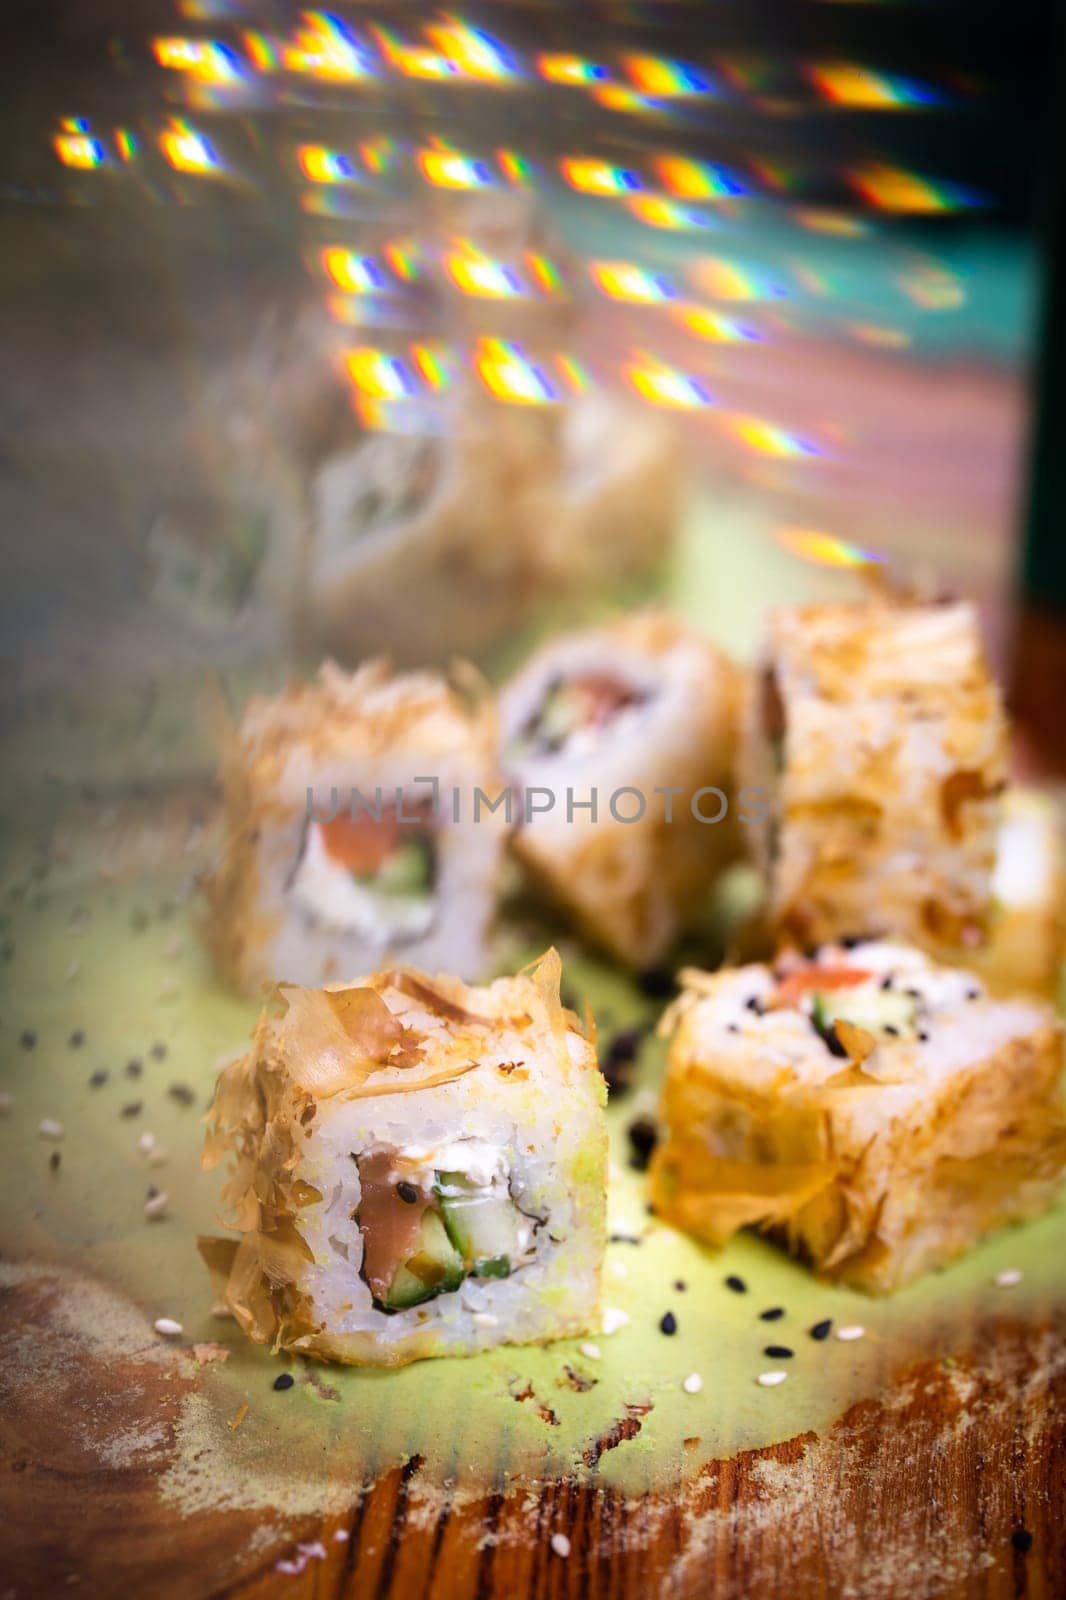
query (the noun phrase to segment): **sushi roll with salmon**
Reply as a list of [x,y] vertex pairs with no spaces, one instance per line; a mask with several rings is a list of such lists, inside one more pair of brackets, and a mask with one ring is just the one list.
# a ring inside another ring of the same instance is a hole
[[281,1349],[353,1363],[395,1367],[427,1356],[468,1354],[502,1344],[538,1343],[598,1331],[605,1238],[605,1088],[592,1043],[559,1000],[560,960],[552,951],[529,971],[480,989],[399,966],[341,988],[282,987],[258,1023],[249,1054],[223,1071],[216,1089],[204,1159],[209,1168],[231,1154],[236,1163],[224,1193],[241,1241],[202,1240],[201,1249],[239,1323],[253,1340]]
[[626,964],[641,968],[659,961],[677,937],[705,909],[716,875],[740,851],[732,787],[739,687],[737,670],[712,644],[665,615],[647,613],[553,640],[532,657],[502,693],[500,713],[504,771],[523,800],[523,816],[512,841],[516,855],[533,879],[570,914],[589,939]]
[[780,610],[772,619],[767,662],[748,699],[741,758],[742,783],[760,788],[770,800],[770,826],[749,831],[768,884],[770,922],[781,936],[808,947],[842,936],[871,933],[896,934],[939,952],[974,950],[987,940],[1002,793],[1006,785],[1007,729],[1001,698],[984,661],[975,612],[969,604],[906,606],[877,602]]
[[1052,1010],[1038,1001],[993,1001],[972,973],[935,964],[914,946],[885,940],[824,946],[811,959],[787,955],[774,967],[758,964],[710,973],[685,972],[683,992],[663,1021],[670,1045],[661,1110],[666,1135],[652,1156],[651,1187],[656,1214],[717,1247],[746,1224],[767,1229],[824,1275],[875,1292],[888,1292],[965,1253],[989,1230],[1038,1214],[1051,1204],[1066,1167],[1066,1119],[1061,1091],[1062,1034]]
[[486,698],[474,704],[434,674],[395,675],[379,660],[350,675],[327,663],[316,680],[251,702],[231,740],[222,772],[225,838],[221,863],[207,885],[210,912],[206,932],[222,967],[240,989],[251,994],[272,980],[318,985],[397,959],[448,966],[466,977],[480,976],[486,964],[485,941],[494,909],[506,827],[502,810],[495,810],[495,720]]

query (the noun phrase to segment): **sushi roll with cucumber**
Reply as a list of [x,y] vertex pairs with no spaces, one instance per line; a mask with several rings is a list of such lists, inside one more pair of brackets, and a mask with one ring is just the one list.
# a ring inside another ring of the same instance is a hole
[[200,1246],[241,1326],[258,1343],[352,1363],[395,1367],[427,1356],[467,1354],[505,1343],[539,1343],[598,1330],[605,1237],[605,1088],[592,1043],[559,1000],[560,960],[551,951],[529,971],[479,989],[398,966],[344,987],[313,989],[282,985],[259,1021],[247,1056],[227,1067],[218,1081],[205,1152],[205,1166],[236,1157],[224,1195],[241,1242],[203,1240]]
[[1062,1035],[1052,1009],[1033,1000],[995,1001],[972,973],[935,964],[915,947],[889,940],[823,946],[811,958],[783,955],[776,964],[683,974],[684,991],[663,1022],[671,1043],[661,1109],[666,1134],[652,1157],[651,1186],[656,1213],[710,1244],[720,1245],[745,1224],[767,1229],[824,1275],[875,1292],[888,1292],[962,1255],[990,1230],[1041,1212],[1051,1204],[1066,1167],[1066,1120],[1061,1092]]
[[741,757],[741,779],[769,797],[770,825],[749,831],[768,885],[770,922],[782,936],[808,947],[844,936],[877,933],[909,938],[938,954],[977,950],[988,938],[1001,799],[1006,784],[1007,730],[1001,698],[984,662],[975,611],[967,604],[908,606],[878,602],[785,609],[772,618],[767,660],[748,697]]
[[504,770],[525,806],[513,843],[515,853],[532,878],[572,916],[587,937],[624,963],[639,967],[658,962],[682,930],[706,908],[716,875],[740,850],[732,792],[739,685],[737,670],[712,644],[664,614],[645,613],[553,640],[534,655],[502,692],[500,714]]
[[481,976],[504,847],[505,813],[489,808],[495,797],[495,718],[485,697],[466,696],[434,674],[394,675],[378,660],[349,675],[326,663],[316,680],[251,702],[231,740],[223,770],[225,841],[220,865],[208,883],[208,938],[223,969],[243,992],[256,993],[269,981],[318,985],[397,959],[448,966],[466,978]]

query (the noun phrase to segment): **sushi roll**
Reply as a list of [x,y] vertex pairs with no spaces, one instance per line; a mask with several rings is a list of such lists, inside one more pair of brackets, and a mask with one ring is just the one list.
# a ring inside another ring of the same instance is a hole
[[467,1354],[505,1343],[539,1343],[598,1330],[605,1237],[605,1089],[593,1045],[559,999],[560,962],[551,951],[531,971],[473,990],[456,980],[396,967],[346,987],[314,989],[283,986],[257,1025],[249,1055],[227,1067],[218,1082],[205,1149],[205,1167],[233,1154],[237,1161],[224,1195],[242,1236],[238,1246],[202,1240],[204,1259],[224,1280],[225,1300],[248,1335],[257,1342],[355,1364],[398,1366],[427,1356]]
[[587,937],[623,962],[639,967],[655,963],[705,906],[716,875],[740,850],[731,786],[739,689],[736,669],[711,644],[664,615],[648,613],[557,639],[537,652],[502,693],[500,714],[504,770],[523,800],[523,816],[512,842],[516,854],[533,879],[572,915]]
[[878,603],[818,606],[778,612],[772,619],[767,663],[747,701],[741,763],[742,782],[762,789],[770,801],[770,825],[749,830],[768,884],[770,921],[782,936],[808,947],[853,934],[896,934],[938,951],[974,950],[987,939],[1001,800],[1006,781],[1007,733],[1001,698],[983,659],[974,609],[967,604],[907,607]]
[[987,946],[974,953],[973,968],[996,994],[1032,991],[1053,1000],[1059,994],[1064,948],[1063,920],[1066,892],[1060,812],[1054,797],[1034,789],[1012,787],[1005,793],[992,888],[993,909]]
[[1039,1002],[991,1000],[972,973],[937,965],[915,947],[886,940],[822,947],[812,958],[786,957],[777,964],[683,974],[684,992],[663,1021],[670,1045],[661,1109],[666,1134],[651,1159],[652,1196],[657,1214],[717,1246],[746,1224],[768,1229],[825,1275],[874,1292],[888,1292],[961,1255],[989,1230],[1036,1214],[1050,1206],[1066,1165],[1066,1118],[1061,1093],[1062,1037],[1052,1010]]
[[489,808],[495,798],[495,721],[488,701],[470,706],[456,689],[432,674],[393,675],[380,660],[349,676],[327,663],[316,681],[251,701],[230,742],[223,768],[224,847],[219,867],[207,883],[209,940],[224,971],[246,993],[275,980],[317,985],[397,959],[410,959],[472,977],[481,975],[505,842],[505,813]]

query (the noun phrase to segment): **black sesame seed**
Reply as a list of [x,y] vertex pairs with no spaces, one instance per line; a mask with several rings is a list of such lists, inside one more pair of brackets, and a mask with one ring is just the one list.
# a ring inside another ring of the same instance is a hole
[[295,1381],[293,1377],[290,1373],[282,1373],[273,1381],[273,1389],[276,1391],[283,1391],[293,1387]]
[[50,1154],[49,1163],[50,1168],[53,1172],[59,1169],[61,1162],[61,1151],[55,1150]]
[[601,1070],[611,1093],[617,1094],[625,1092],[632,1087],[632,1073],[643,1035],[641,1029],[631,1028],[617,1033],[609,1043],[601,1063]]
[[914,999],[921,1000],[923,997],[921,991],[912,987],[906,989],[904,992],[907,997]]
[[899,1029],[896,1025],[886,1024],[883,1028],[883,1032],[888,1035],[895,1037],[899,1037]]
[[753,995],[747,998],[745,1002],[745,1007],[758,1015],[763,1015],[763,1008],[758,997]]
[[32,1050],[35,1046],[37,1042],[36,1034],[30,1030],[24,1030],[20,1037],[20,1043],[23,1048],[27,1050]]
[[685,1280],[678,1279],[674,1281],[674,1289],[679,1292],[684,1292],[688,1289]]
[[928,1032],[924,1031],[919,1031],[917,1035],[919,1042],[928,1042],[930,1036]]
[[727,1287],[735,1293],[747,1293],[747,1285],[743,1278],[736,1275],[729,1275],[724,1280]]
[[767,1321],[775,1321],[781,1319],[785,1314],[784,1307],[773,1307],[759,1313],[760,1320]]
[[153,1059],[158,1060],[166,1059],[167,1051],[167,1047],[165,1043],[158,1041],[151,1046],[149,1053]]
[[109,1075],[106,1069],[98,1068],[91,1075],[88,1081],[90,1088],[98,1088],[103,1086],[108,1080]]
[[731,1033],[739,1033],[740,1029],[737,1023],[730,1022],[726,1026],[726,1030]]
[[818,1341],[826,1340],[832,1328],[832,1319],[825,1319],[813,1325],[809,1331],[810,1337]]
[[612,1233],[609,1237],[608,1243],[622,1243],[637,1246],[641,1245],[642,1241],[639,1237],[630,1234],[622,1233]]
[[859,935],[846,935],[839,940],[840,946],[844,949],[851,950],[866,942],[865,936]]
[[789,1347],[781,1345],[769,1345],[764,1348],[763,1353],[768,1357],[775,1359],[786,1359],[790,1358],[794,1355],[794,1351]]
[[170,1098],[180,1105],[185,1106],[194,1105],[196,1096],[193,1089],[184,1083],[175,1083],[170,1085],[167,1092]]
[[396,1186],[397,1194],[402,1201],[408,1204],[415,1204],[419,1198],[419,1192],[415,1186],[404,1180],[400,1180]]
[[131,1059],[126,1065],[125,1071],[127,1076],[134,1079],[140,1078],[142,1074],[143,1068],[142,1063],[136,1059]]
[[139,1101],[135,1101],[125,1104],[121,1109],[121,1116],[125,1118],[131,1118],[139,1115],[143,1108],[143,1102]]
[[1013,1531],[1011,1538],[1012,1546],[1021,1553],[1027,1553],[1032,1547],[1034,1540],[1033,1534],[1025,1528],[1020,1526]]
[[658,1141],[658,1130],[654,1122],[646,1118],[637,1118],[629,1126],[627,1131],[632,1151],[629,1163],[633,1169],[639,1171],[647,1170],[652,1153]]
[[966,991],[966,999],[969,1001],[975,1001],[981,999],[981,990],[977,988],[971,988]]
[[677,1322],[676,1318],[672,1312],[666,1312],[660,1320],[659,1326],[661,1331],[664,1335],[671,1336],[677,1332]]
[[83,1030],[76,1029],[69,1035],[68,1044],[71,1048],[78,1048],[84,1043],[85,1035]]
[[880,986],[881,990],[886,991],[891,990],[893,986],[894,980],[892,975],[889,975],[882,979]]
[[831,1023],[821,1034],[831,1054],[838,1059],[848,1059],[848,1052],[837,1035],[835,1023]]
[[676,991],[675,975],[667,968],[650,968],[640,973],[637,978],[637,986],[645,997],[651,999],[664,999],[672,997]]

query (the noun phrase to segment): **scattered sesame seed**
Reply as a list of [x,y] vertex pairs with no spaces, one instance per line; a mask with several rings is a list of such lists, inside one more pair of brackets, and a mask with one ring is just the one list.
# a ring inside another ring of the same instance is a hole
[[400,1180],[396,1186],[396,1192],[401,1201],[407,1204],[414,1204],[418,1201],[419,1195],[418,1189],[413,1185],[405,1180]]
[[161,1317],[156,1319],[153,1325],[156,1332],[165,1337],[177,1337],[183,1333],[183,1325],[174,1319],[167,1317]]
[[630,1319],[629,1314],[619,1308],[605,1307],[602,1316],[602,1331],[604,1335],[610,1335],[616,1332],[629,1323]]
[[175,1083],[170,1085],[167,1092],[170,1098],[180,1105],[187,1107],[194,1104],[196,1098],[194,1090],[184,1083]]
[[295,1379],[289,1372],[283,1372],[276,1377],[272,1386],[275,1391],[284,1391],[294,1386]]
[[670,1336],[674,1335],[677,1331],[678,1326],[676,1318],[673,1313],[668,1311],[664,1314],[659,1323],[660,1331],[665,1335]]
[[726,1026],[726,1031],[733,1033],[740,1033],[740,1028],[738,1024],[730,1021]]
[[153,1059],[160,1060],[164,1059],[167,1054],[167,1045],[161,1041],[156,1041],[151,1047],[149,1053]]
[[782,1370],[774,1370],[761,1373],[757,1377],[756,1381],[760,1386],[767,1387],[773,1387],[778,1385],[785,1381],[787,1377],[787,1373]]
[[899,1037],[899,1029],[897,1026],[890,1024],[885,1024],[882,1031],[886,1034],[895,1037]]
[[818,1341],[826,1340],[832,1328],[832,1319],[825,1319],[813,1325],[809,1330],[810,1337]]
[[571,1552],[571,1540],[563,1533],[554,1533],[551,1537],[550,1544],[554,1553],[564,1559],[568,1558]]
[[169,1195],[164,1191],[160,1191],[150,1194],[144,1208],[145,1217],[149,1220],[160,1220],[164,1218],[169,1201]]
[[759,1313],[760,1320],[767,1321],[773,1321],[780,1320],[785,1314],[784,1307],[773,1307],[765,1310]]
[[664,968],[651,968],[638,974],[637,985],[643,995],[650,999],[670,999],[676,992],[676,983],[673,973]]
[[881,990],[886,991],[890,990],[893,986],[893,978],[891,974],[882,979],[880,986]]
[[0,1115],[7,1116],[10,1112],[13,1105],[13,1097],[9,1092],[4,1092],[0,1094]]
[[138,1078],[142,1075],[143,1067],[142,1063],[136,1059],[131,1059],[126,1065],[125,1071],[127,1076],[134,1079]]
[[122,1106],[120,1115],[125,1118],[131,1118],[139,1115],[143,1108],[143,1101],[129,1102]]
[[978,1001],[982,996],[982,991],[976,987],[971,987],[966,992],[966,999],[969,1001]]
[[326,1556],[326,1551],[321,1541],[298,1542],[296,1547],[299,1554],[307,1558],[324,1560]]
[[918,1041],[924,1043],[929,1041],[930,1036],[928,1032],[923,1030],[919,1030],[917,1036]]
[[107,1069],[99,1068],[93,1071],[89,1078],[88,1083],[91,1088],[98,1088],[103,1086],[108,1080],[109,1075]]
[[684,1292],[688,1289],[685,1280],[679,1279],[674,1281],[674,1289],[679,1292]]
[[233,1316],[230,1307],[223,1302],[219,1301],[213,1304],[211,1308],[211,1314],[213,1318],[220,1320],[231,1320]]
[[303,1571],[304,1562],[286,1559],[279,1559],[275,1564],[275,1570],[286,1575],[297,1575]]
[[333,1535],[334,1542],[348,1542],[350,1538],[350,1533],[348,1529],[342,1528],[338,1528]]
[[689,1394],[695,1394],[701,1391],[703,1384],[701,1375],[695,1372],[690,1374],[683,1380],[682,1387],[684,1391]]
[[156,1145],[155,1135],[146,1129],[138,1136],[137,1147],[140,1152],[144,1154],[151,1154]]
[[24,1030],[20,1036],[20,1043],[22,1047],[27,1050],[32,1050],[35,1046],[37,1042],[36,1034],[30,1030]]
[[647,1118],[638,1118],[629,1124],[627,1132],[632,1151],[630,1166],[637,1171],[646,1171],[658,1139],[658,1130],[654,1122]]
[[747,998],[745,1002],[745,1007],[756,1014],[761,1016],[764,1012],[758,997],[754,995]]
[[70,1035],[68,1041],[69,1048],[79,1048],[84,1043],[85,1037],[84,1031],[80,1028],[74,1030]]
[[61,1162],[61,1152],[57,1149],[52,1152],[49,1158],[49,1167],[53,1172],[59,1169]]
[[1032,1547],[1034,1540],[1033,1534],[1023,1526],[1019,1526],[1012,1532],[1011,1539],[1012,1546],[1021,1553],[1027,1553]]
[[727,1287],[735,1293],[747,1293],[747,1288],[746,1282],[740,1277],[736,1275],[729,1275],[724,1280]]
[[601,1358],[601,1351],[599,1346],[594,1343],[586,1340],[579,1345],[579,1350],[582,1355],[591,1360],[597,1360]]
[[51,1118],[44,1118],[39,1122],[38,1131],[40,1137],[55,1141],[64,1139],[64,1126],[58,1121]]
[[862,1338],[865,1334],[865,1328],[860,1325],[846,1325],[839,1328],[836,1333],[836,1339],[846,1342],[851,1342]]
[[622,1260],[614,1259],[609,1263],[609,1269],[612,1275],[619,1279],[624,1279],[628,1277],[628,1268]]
[[1013,1287],[1022,1281],[1023,1273],[1019,1268],[1008,1268],[997,1273],[994,1280],[996,1286],[1003,1288]]
[[764,1354],[773,1359],[788,1359],[794,1356],[794,1352],[791,1348],[781,1345],[769,1345],[764,1348]]
[[498,1326],[499,1322],[499,1318],[494,1314],[484,1311],[473,1312],[471,1320],[477,1326],[489,1328]]

